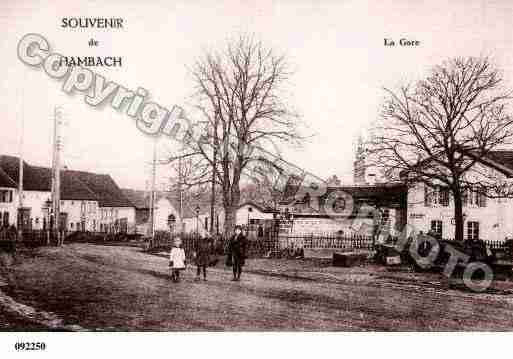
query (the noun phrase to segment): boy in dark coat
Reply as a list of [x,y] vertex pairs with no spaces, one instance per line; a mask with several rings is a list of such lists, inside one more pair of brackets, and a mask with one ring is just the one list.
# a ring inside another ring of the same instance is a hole
[[195,251],[194,255],[195,263],[197,267],[197,275],[196,280],[200,280],[200,275],[203,271],[203,280],[206,281],[206,270],[208,265],[210,264],[212,252],[212,240],[208,237],[199,237],[196,243]]
[[235,226],[235,234],[231,238],[229,242],[228,249],[228,262],[231,258],[231,263],[233,271],[233,277],[232,281],[239,281],[242,271],[242,267],[245,263],[246,253],[246,237],[242,234],[242,230],[240,226]]

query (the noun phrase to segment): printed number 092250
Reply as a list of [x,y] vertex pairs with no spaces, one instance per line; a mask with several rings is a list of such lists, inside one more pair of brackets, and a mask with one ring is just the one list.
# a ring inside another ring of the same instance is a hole
[[20,351],[41,351],[46,349],[46,344],[43,342],[17,342],[15,345],[15,350]]

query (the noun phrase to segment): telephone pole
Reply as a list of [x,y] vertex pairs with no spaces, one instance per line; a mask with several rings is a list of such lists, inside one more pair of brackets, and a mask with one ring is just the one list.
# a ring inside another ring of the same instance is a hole
[[155,197],[156,175],[156,143],[157,139],[155,137],[153,147],[153,156],[151,174],[151,179],[152,183],[151,183],[150,206],[150,235],[153,241],[155,233]]
[[52,224],[53,226],[52,231],[56,229],[57,237],[57,242],[59,246],[61,244],[60,221],[60,193],[61,195],[60,186],[60,152],[62,148],[61,126],[62,124],[62,109],[59,105],[54,108],[54,124],[53,145],[52,168],[52,206],[53,220]]
[[20,100],[21,125],[20,136],[19,161],[18,192],[19,196],[18,207],[18,238],[21,242],[23,239],[23,231],[24,211],[23,207],[24,205],[23,199],[24,200],[23,184],[24,178],[24,169],[23,165],[24,161],[24,153],[23,149],[24,145],[24,95],[22,92]]
[[184,229],[183,226],[183,203],[182,182],[182,159],[180,156],[178,160],[179,161],[178,166],[178,181],[179,201],[179,205],[180,225],[180,231],[178,232],[182,233]]

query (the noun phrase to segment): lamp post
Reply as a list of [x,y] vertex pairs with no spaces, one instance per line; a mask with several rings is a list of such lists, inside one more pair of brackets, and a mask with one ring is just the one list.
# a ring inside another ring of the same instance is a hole
[[199,235],[199,216],[200,208],[198,204],[195,209],[196,215],[196,234]]
[[168,217],[168,225],[170,230],[170,234],[172,234],[173,230],[176,220],[175,216],[172,214],[171,213]]
[[250,205],[248,208],[248,212],[247,227],[247,236],[249,236],[250,226],[250,213],[251,213],[253,209]]
[[46,237],[46,245],[50,245],[50,229],[51,231],[50,224],[50,218],[51,214],[52,202],[50,199],[47,199],[44,204],[42,209],[45,216],[43,220],[43,230],[44,234]]

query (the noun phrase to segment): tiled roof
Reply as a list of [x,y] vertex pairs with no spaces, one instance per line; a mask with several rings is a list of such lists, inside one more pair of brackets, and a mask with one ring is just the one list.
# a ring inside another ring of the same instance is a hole
[[1,167],[0,170],[0,187],[13,188],[17,188],[17,185],[10,177]]
[[86,185],[94,193],[98,196],[100,207],[135,207],[126,197],[121,190],[110,176],[105,174],[97,174],[88,172],[80,171],[67,170],[62,172],[64,172],[66,176],[74,177]]
[[499,164],[502,165],[512,171],[513,171],[513,151],[507,150],[496,150],[494,151],[490,151],[487,157]]
[[[28,165],[25,161],[23,164],[23,189],[29,191],[43,191],[47,192],[51,191],[52,174],[50,168]],[[85,184],[73,176],[66,175],[65,171],[61,171],[61,199],[66,200],[97,200],[98,196]],[[19,178],[19,158],[12,156],[0,156],[0,167],[11,179],[17,185]]]
[[[337,191],[342,191],[351,195],[355,201],[364,201],[368,200],[379,203],[386,203],[388,202],[401,203],[405,201],[407,192],[407,186],[400,183],[386,183],[384,184],[380,184],[364,186],[351,186],[327,187],[324,193],[319,198],[320,204],[324,203],[330,194]],[[289,188],[286,188],[284,192],[287,195],[282,198],[281,204],[289,204],[294,202],[296,193],[299,191],[300,187],[296,184],[289,184]],[[306,198],[301,199],[295,203],[305,203],[309,200]]]
[[279,212],[271,208],[265,207],[264,207],[256,203],[251,201],[248,201],[241,204],[240,204],[238,208],[240,208],[247,205],[250,206],[257,208],[260,212],[265,213],[275,213]]
[[[124,194],[134,205],[138,209],[150,209],[150,198],[149,191],[129,189],[122,189]],[[182,204],[183,217],[188,218],[196,216],[195,210],[198,205],[200,206],[200,214],[210,213],[210,204],[209,199],[203,198],[199,200],[189,201],[184,198]],[[167,199],[175,209],[177,211],[179,211],[180,203],[178,193],[166,191],[156,191],[156,201],[157,201],[163,198]]]
[[125,197],[138,209],[149,209],[150,206],[149,195],[148,191],[129,189],[121,189]]
[[[61,199],[66,200],[95,200],[99,202],[100,206],[109,207],[133,207],[133,205],[124,195],[112,178],[108,175],[97,174],[81,171],[61,170]],[[32,166],[23,161],[23,189],[30,191],[43,191],[47,192],[51,191],[52,174],[51,169],[46,167]],[[19,180],[19,159],[14,156],[0,155],[0,183],[2,183],[2,173],[4,173],[9,177],[16,187]]]

